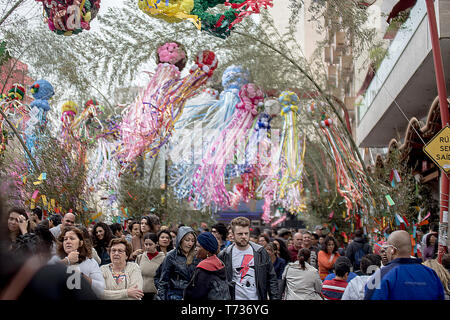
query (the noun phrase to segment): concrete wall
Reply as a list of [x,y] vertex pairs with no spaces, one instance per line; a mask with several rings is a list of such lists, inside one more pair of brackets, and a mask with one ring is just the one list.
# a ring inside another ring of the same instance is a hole
[[[391,138],[396,137],[396,130],[403,130],[407,125],[407,120],[399,113],[389,115],[388,111],[398,107],[394,104],[394,98],[403,110],[405,110],[411,116],[415,115],[417,108],[423,108],[423,93],[419,91],[415,91],[413,96],[409,95],[405,96],[405,100],[401,101],[398,97],[405,87],[411,85],[410,81],[415,75],[417,71],[431,51],[431,42],[429,36],[428,20],[426,15],[417,28],[403,51],[399,52],[395,49],[396,42],[401,41],[401,32],[400,30],[388,51],[389,57],[385,59],[372,82],[382,82],[383,78],[380,74],[385,71],[388,75],[381,87],[381,89],[374,93],[368,92],[365,95],[372,94],[376,95],[368,109],[359,121],[357,129],[356,140],[358,146],[363,147],[379,147],[386,146]],[[383,127],[384,136],[374,133],[376,127]],[[387,63],[388,58],[395,62],[392,66]],[[392,57],[400,53],[400,57],[395,61]],[[422,79],[415,79],[418,81],[424,80]]]
[[[305,59],[310,60],[317,46],[317,42],[323,40],[326,34],[318,34],[316,26],[317,22],[311,22],[307,21],[311,18],[307,8],[311,5],[311,0],[304,0],[304,5],[300,12],[300,17],[297,30],[296,29],[295,38],[300,46]],[[289,18],[290,14],[289,5],[289,1],[281,0],[277,1],[274,1],[274,6],[268,10],[271,16],[273,17],[280,34],[287,32],[289,27]]]

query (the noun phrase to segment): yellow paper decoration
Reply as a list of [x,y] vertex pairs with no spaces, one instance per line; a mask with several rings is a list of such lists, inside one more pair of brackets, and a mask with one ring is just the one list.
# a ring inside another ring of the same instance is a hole
[[175,2],[170,1],[168,7],[164,1],[157,2],[160,0],[139,0],[138,7],[144,12],[152,17],[162,19],[170,23],[174,23],[179,22],[183,20],[188,20],[192,22],[200,31],[201,27],[201,22],[198,16],[189,14],[193,10],[194,6],[194,0],[180,0]]
[[47,200],[45,195],[42,195],[42,199],[44,207],[45,206],[47,206]]

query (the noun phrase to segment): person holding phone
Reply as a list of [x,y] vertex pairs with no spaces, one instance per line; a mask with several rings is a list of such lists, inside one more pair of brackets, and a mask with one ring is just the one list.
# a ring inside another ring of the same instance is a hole
[[8,222],[9,238],[12,244],[20,234],[21,235],[28,233],[30,231],[29,220],[27,215],[24,209],[18,208],[13,208],[8,211]]

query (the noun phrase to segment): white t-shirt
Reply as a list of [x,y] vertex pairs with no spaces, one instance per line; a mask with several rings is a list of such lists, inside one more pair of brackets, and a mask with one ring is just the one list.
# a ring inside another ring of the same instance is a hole
[[256,287],[253,249],[250,245],[249,248],[245,250],[240,250],[236,247],[233,248],[232,253],[233,279],[235,283],[235,300],[258,300],[258,296]]

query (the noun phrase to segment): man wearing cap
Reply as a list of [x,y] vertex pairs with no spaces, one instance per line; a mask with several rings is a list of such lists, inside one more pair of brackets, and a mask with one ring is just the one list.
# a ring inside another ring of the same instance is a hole
[[315,228],[315,229],[314,233],[318,235],[319,237],[323,235],[322,230],[323,230],[323,226],[319,225],[318,224]]
[[286,241],[291,237],[291,233],[288,229],[284,228],[283,228],[279,230],[278,235],[278,236]]
[[197,258],[203,259],[197,266],[196,270],[192,279],[184,291],[184,300],[231,300],[226,274],[225,267],[221,260],[217,258],[216,254],[219,248],[217,239],[211,232],[202,232],[197,239]]

